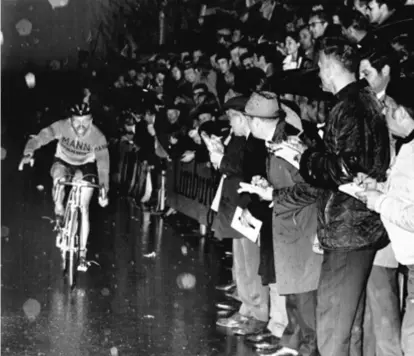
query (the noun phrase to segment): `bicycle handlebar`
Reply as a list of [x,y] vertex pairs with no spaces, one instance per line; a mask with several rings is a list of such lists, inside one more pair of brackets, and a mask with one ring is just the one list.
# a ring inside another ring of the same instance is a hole
[[104,187],[96,184],[94,184],[84,180],[74,180],[72,181],[58,181],[57,183],[58,185],[75,187],[79,187],[80,189],[85,188],[89,188],[98,189],[99,191],[99,195],[102,199],[106,197],[106,191]]
[[84,180],[76,180],[74,181],[68,181],[70,182],[64,181],[58,181],[57,184],[68,186],[73,186],[83,188],[89,188],[104,189],[103,187],[96,184],[91,183]]

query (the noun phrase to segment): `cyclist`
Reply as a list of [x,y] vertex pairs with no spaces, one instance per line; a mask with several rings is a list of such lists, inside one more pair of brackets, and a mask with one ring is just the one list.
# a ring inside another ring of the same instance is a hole
[[[81,172],[84,180],[95,183],[96,167],[99,183],[103,188],[104,194],[99,196],[99,204],[104,208],[108,203],[107,194],[109,190],[109,156],[106,138],[92,122],[92,117],[87,96],[81,95],[72,105],[69,110],[70,117],[56,122],[40,131],[37,135],[29,139],[24,150],[24,156],[21,163],[23,165],[30,162],[36,150],[54,140],[58,140],[54,162],[51,169],[51,174],[53,181],[53,191],[54,193],[58,182],[74,176],[76,172]],[[90,228],[89,219],[89,205],[93,192],[93,188],[82,188],[81,199],[81,211],[80,256],[79,271],[87,271],[86,252],[86,246]],[[53,195],[54,199],[56,220],[58,225],[62,222],[64,211],[64,189],[58,189],[59,193]]]

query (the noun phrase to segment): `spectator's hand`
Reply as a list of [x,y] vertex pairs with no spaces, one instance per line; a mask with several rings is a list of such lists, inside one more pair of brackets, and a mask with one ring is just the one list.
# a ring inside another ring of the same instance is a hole
[[272,201],[273,199],[273,189],[272,187],[264,188],[252,185],[247,183],[241,182],[238,191],[239,194],[245,192],[258,195],[262,200],[268,201]]
[[260,176],[254,176],[252,179],[251,183],[252,185],[260,187],[265,189],[271,186],[271,184],[264,178]]
[[171,136],[169,141],[171,141],[169,142],[173,145],[177,144],[178,140],[176,137],[172,136]]
[[147,127],[148,133],[152,136],[154,137],[156,134],[155,129],[153,124],[149,124]]
[[365,188],[365,190],[376,190],[377,188],[377,181],[373,178],[370,177],[364,173],[359,173],[358,172],[357,177],[354,178],[354,183]]
[[189,137],[193,140],[196,144],[201,145],[202,141],[201,136],[199,134],[197,129],[193,129],[188,132]]
[[184,153],[181,158],[181,162],[188,163],[192,161],[195,157],[195,152],[193,151],[188,151],[184,152]]
[[381,192],[377,190],[367,190],[365,191],[360,193],[356,193],[357,197],[363,202],[367,205],[368,209],[375,211],[376,202],[384,193]]
[[212,135],[211,138],[211,143],[213,151],[218,152],[216,153],[224,154],[224,146],[220,138],[214,135]]
[[210,152],[210,160],[213,165],[214,168],[218,169],[220,165],[221,161],[223,157],[223,154],[220,153],[215,151],[211,151],[213,152]]
[[240,217],[240,222],[246,227],[251,227],[253,224],[254,218],[250,212],[246,207],[242,212],[241,216]]

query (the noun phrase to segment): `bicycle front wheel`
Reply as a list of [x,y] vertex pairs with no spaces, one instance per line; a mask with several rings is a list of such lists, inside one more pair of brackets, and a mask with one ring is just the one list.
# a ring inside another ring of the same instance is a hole
[[79,261],[79,253],[78,249],[79,247],[77,241],[77,237],[79,233],[78,230],[79,223],[78,222],[78,210],[74,210],[71,214],[70,228],[68,233],[69,237],[68,264],[68,282],[71,288],[75,287],[76,280],[76,276],[77,268]]

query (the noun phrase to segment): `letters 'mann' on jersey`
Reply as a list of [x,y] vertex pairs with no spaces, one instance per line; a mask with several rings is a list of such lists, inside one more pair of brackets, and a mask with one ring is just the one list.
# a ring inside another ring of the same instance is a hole
[[25,155],[33,152],[43,146],[54,140],[58,140],[55,156],[72,165],[78,166],[90,163],[97,162],[99,181],[106,186],[110,183],[108,182],[109,168],[109,157],[106,138],[96,126],[92,124],[89,132],[83,137],[78,137],[72,127],[70,119],[65,119],[56,122],[40,131],[39,134],[31,138],[27,143],[24,152]]

